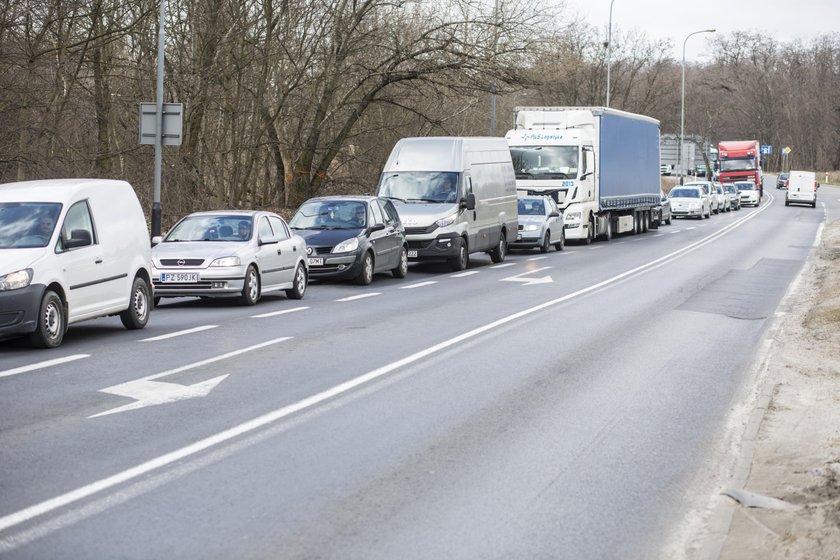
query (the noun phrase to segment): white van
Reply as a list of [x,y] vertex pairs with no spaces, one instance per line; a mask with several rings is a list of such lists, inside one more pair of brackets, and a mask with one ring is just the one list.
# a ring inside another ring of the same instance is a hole
[[806,171],[791,171],[787,180],[787,190],[785,200],[786,207],[793,203],[808,204],[816,208],[817,190],[818,186],[815,173]]
[[507,253],[508,243],[517,238],[518,212],[514,172],[509,149],[505,139],[493,137],[426,137],[401,139],[395,145],[384,167],[377,190],[377,195],[393,201],[405,229],[409,260],[444,260],[449,262],[453,270],[463,270],[469,265],[469,253],[488,252],[494,262],[503,262]]
[[0,337],[28,335],[31,344],[38,347],[56,347],[60,345],[69,324],[101,316],[118,314],[127,329],[141,329],[146,325],[152,305],[151,274],[151,245],[144,215],[133,188],[125,181],[90,179],[60,179],[0,184]]

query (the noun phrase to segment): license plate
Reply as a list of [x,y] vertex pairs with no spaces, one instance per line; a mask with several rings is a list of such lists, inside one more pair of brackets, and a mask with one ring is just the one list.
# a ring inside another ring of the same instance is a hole
[[416,250],[409,250],[408,253],[408,258],[417,258],[418,256],[418,251]]
[[309,256],[308,261],[309,266],[323,266],[324,262],[324,258],[320,257],[316,258],[314,257],[310,257]]
[[161,283],[194,283],[199,281],[199,273],[161,273]]

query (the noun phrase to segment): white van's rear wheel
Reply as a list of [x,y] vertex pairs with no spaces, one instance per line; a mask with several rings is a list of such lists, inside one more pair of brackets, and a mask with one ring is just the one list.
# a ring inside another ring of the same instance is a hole
[[43,296],[36,323],[36,330],[29,335],[29,341],[32,346],[43,348],[53,348],[61,345],[66,328],[66,321],[63,302],[57,294],[51,290],[47,290]]
[[143,278],[138,276],[134,279],[128,308],[120,313],[120,319],[126,329],[135,330],[144,328],[148,321],[152,300],[150,296],[150,291],[148,283]]

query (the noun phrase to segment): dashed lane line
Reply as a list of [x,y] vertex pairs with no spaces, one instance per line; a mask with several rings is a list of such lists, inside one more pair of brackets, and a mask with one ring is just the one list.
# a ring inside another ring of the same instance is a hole
[[77,354],[40,362],[7,370],[0,371],[0,378],[26,373],[74,361],[90,357],[90,354]]

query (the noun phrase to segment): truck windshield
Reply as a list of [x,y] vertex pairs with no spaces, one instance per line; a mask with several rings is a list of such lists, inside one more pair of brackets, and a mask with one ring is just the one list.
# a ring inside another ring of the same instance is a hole
[[755,157],[748,157],[750,158],[724,159],[720,160],[721,171],[742,171],[753,170],[757,168]]
[[578,167],[578,146],[511,146],[510,151],[517,179],[573,179],[577,177]]
[[395,199],[403,202],[424,203],[453,203],[459,201],[458,172],[387,172],[382,175],[377,191],[379,196],[386,198]]

